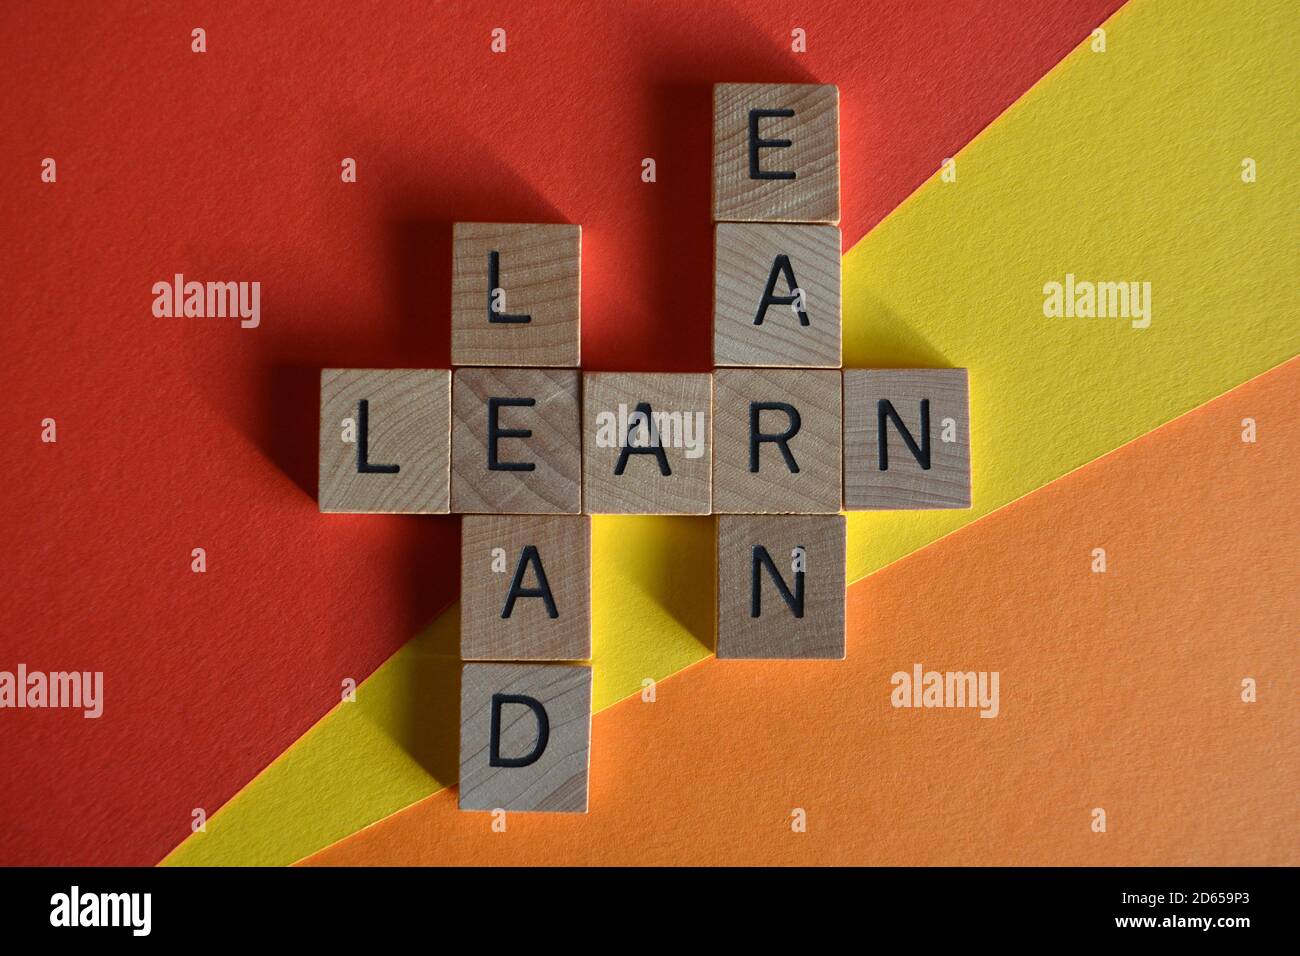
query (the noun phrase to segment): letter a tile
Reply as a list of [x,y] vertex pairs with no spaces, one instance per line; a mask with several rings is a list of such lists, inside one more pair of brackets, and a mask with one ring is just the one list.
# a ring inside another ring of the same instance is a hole
[[585,660],[591,657],[591,573],[590,520],[589,516],[466,516],[462,521],[460,627],[461,657],[466,660]]
[[714,362],[720,366],[841,367],[842,318],[841,311],[841,233],[837,227],[817,225],[724,224],[717,225],[715,239]]
[[583,450],[584,508],[589,514],[709,514],[711,503],[711,375],[696,373],[588,373],[584,375]]

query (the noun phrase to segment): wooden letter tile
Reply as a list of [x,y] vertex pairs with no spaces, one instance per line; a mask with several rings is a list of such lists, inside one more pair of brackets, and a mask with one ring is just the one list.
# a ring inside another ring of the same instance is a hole
[[450,422],[450,371],[444,370],[322,369],[321,378],[320,444],[318,501],[321,512],[386,513],[447,513],[449,501]]
[[453,388],[452,467],[451,506],[455,513],[578,514],[581,510],[581,434],[579,418],[579,373],[573,369],[467,368],[455,370]]
[[966,369],[845,370],[844,374],[844,488],[846,510],[969,509],[971,502],[970,439],[968,405],[968,378]]
[[651,514],[709,514],[711,505],[711,375],[705,374],[647,373],[589,373],[584,376],[583,452],[584,506],[587,513]]
[[838,92],[834,85],[792,84],[719,84],[714,86],[713,213],[714,221],[817,222],[836,223],[840,222]]
[[833,516],[718,517],[718,604],[717,657],[739,659],[842,659],[845,655],[845,517]]
[[581,228],[573,224],[543,224],[456,223],[453,230],[452,305],[451,309],[452,365],[487,366],[571,367],[580,365],[580,268]]
[[499,663],[470,663],[462,668],[459,807],[464,810],[587,812],[592,673],[586,666]]
[[718,513],[827,514],[841,511],[841,373],[837,370],[791,369],[718,369],[714,374],[714,427],[713,510]]
[[714,362],[722,366],[841,367],[841,232],[835,225],[719,224],[715,232]]
[[590,517],[584,516],[500,516],[466,516],[462,521],[460,625],[461,657],[466,660],[559,661],[585,660],[591,657],[591,578]]

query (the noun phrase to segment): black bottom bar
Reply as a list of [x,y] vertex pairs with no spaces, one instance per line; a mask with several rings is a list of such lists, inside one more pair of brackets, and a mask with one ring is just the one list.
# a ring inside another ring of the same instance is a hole
[[589,936],[589,945],[616,938],[684,942],[725,932],[730,943],[779,931],[820,934],[852,929],[858,939],[902,933],[924,946],[943,940],[974,942],[1103,937],[1186,941],[1196,937],[1229,945],[1261,930],[1275,934],[1289,927],[1292,871],[1283,869],[1099,869],[628,870],[618,871],[494,869],[490,870],[153,869],[37,869],[0,871],[0,921],[6,941],[76,935],[83,942],[139,938],[181,941],[381,942],[414,936],[431,946],[466,945],[479,935],[483,946],[571,938],[581,947],[583,930],[622,924],[627,936]]

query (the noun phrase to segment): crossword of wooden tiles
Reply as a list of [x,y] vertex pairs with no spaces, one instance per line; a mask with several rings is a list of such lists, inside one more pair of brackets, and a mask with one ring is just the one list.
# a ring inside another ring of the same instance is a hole
[[968,375],[965,369],[842,369],[838,89],[820,84],[719,84],[714,88],[712,209],[715,228],[714,374],[580,371],[581,227],[569,224],[456,223],[452,241],[451,354],[456,370],[322,370],[319,504],[322,512],[462,513],[461,656],[465,661],[461,695],[461,809],[586,812],[590,738],[591,655],[591,514],[717,514],[717,656],[724,658],[841,660],[845,652],[845,510],[970,508],[971,499]]

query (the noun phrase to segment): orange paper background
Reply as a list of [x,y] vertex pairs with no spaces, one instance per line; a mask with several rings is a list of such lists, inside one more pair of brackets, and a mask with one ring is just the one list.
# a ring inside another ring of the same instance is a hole
[[[661,683],[654,704],[633,697],[594,717],[589,816],[508,814],[506,833],[493,833],[489,814],[457,812],[454,789],[445,790],[313,856],[311,864],[796,864],[1296,864],[1300,830],[1296,800],[1294,643],[1298,613],[1292,557],[1300,522],[1289,464],[1299,450],[1289,408],[1300,384],[1300,362],[1292,361],[850,588],[848,660],[834,663],[704,662]],[[936,670],[999,670],[1001,714],[982,720],[974,710],[892,709],[890,675],[917,662]],[[792,833],[789,814],[796,806],[807,811],[807,833]],[[1243,444],[1241,421],[1256,418],[1261,440]],[[1241,680],[1257,680],[1258,702],[1242,702]],[[1107,551],[1107,572],[1091,572],[1093,548]],[[1093,833],[1091,811],[1107,813],[1107,833]]]

